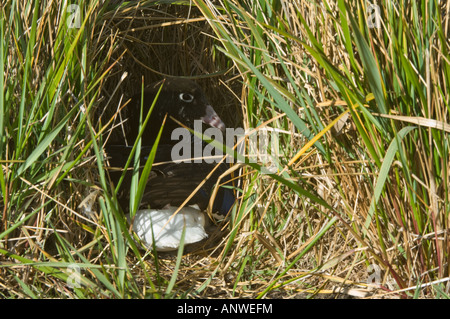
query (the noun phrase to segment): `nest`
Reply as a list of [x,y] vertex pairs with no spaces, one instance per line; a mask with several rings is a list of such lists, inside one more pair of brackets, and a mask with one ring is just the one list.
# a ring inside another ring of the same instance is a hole
[[[104,64],[108,72],[101,87],[101,96],[96,113],[100,123],[106,124],[134,94],[141,92],[141,88],[167,77],[185,77],[196,81],[204,90],[213,107],[228,127],[241,126],[242,118],[241,104],[237,97],[241,95],[241,84],[237,78],[238,72],[233,65],[216,47],[217,41],[211,28],[197,8],[186,5],[165,5],[143,6],[136,5],[128,7],[124,7],[108,13],[103,17],[104,23],[98,27],[94,52],[98,61]],[[116,118],[115,125],[127,115],[122,113]]]

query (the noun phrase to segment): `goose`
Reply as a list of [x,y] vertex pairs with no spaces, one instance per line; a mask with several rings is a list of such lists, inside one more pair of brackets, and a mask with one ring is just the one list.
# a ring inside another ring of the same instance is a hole
[[[192,80],[181,78],[170,78],[150,85],[143,93],[143,117],[147,114],[162,84],[162,87],[144,131],[141,137],[140,162],[143,167],[151,151],[161,127],[161,123],[166,120],[156,152],[153,164],[138,211],[132,221],[133,229],[148,249],[155,246],[158,251],[165,251],[178,249],[183,228],[185,228],[185,244],[195,243],[207,237],[205,230],[205,211],[210,203],[213,191],[217,183],[221,184],[212,202],[212,212],[224,216],[230,211],[236,200],[235,182],[232,175],[226,173],[230,165],[225,163],[211,163],[204,160],[174,160],[173,151],[179,140],[172,140],[172,132],[180,127],[178,121],[190,128],[194,128],[196,120],[224,132],[226,126],[208,101],[200,86]],[[110,167],[123,168],[131,153],[133,142],[138,137],[141,108],[141,92],[132,98],[128,106],[127,133],[123,140],[110,142],[105,147]],[[127,171],[118,194],[119,203],[126,213],[130,199],[131,171]],[[116,184],[123,172],[111,170],[109,174],[113,183]],[[196,137],[190,140],[192,146],[199,140],[202,146],[207,145]],[[184,202],[184,206],[174,217],[173,215]]]

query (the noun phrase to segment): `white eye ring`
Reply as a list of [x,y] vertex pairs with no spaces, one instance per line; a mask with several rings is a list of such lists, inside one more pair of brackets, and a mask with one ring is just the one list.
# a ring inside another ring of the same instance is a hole
[[194,96],[188,93],[181,93],[179,96],[180,100],[181,100],[188,103],[192,102],[194,98]]

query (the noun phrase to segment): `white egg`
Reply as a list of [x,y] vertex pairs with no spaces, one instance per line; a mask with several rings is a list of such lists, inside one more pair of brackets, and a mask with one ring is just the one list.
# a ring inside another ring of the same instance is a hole
[[200,241],[208,236],[205,231],[205,218],[204,213],[199,210],[192,207],[184,207],[174,216],[177,207],[170,206],[163,209],[153,209],[139,210],[136,214],[133,224],[133,229],[138,236],[149,249],[153,249],[153,239],[155,239],[155,246],[157,251],[164,251],[177,250],[180,244],[183,228],[186,228],[184,242],[186,244],[191,244]]

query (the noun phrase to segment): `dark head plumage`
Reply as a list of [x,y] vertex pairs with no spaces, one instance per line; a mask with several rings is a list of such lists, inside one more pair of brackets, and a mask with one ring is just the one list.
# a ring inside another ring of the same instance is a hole
[[[160,88],[161,90],[151,115],[150,120],[142,136],[142,144],[149,145],[154,142],[165,116],[172,117],[188,127],[193,128],[195,120],[200,120],[205,124],[224,130],[225,125],[210,104],[200,86],[195,82],[191,80],[180,78],[170,78],[152,84],[144,90],[143,99],[143,116],[145,117],[149,110]],[[139,132],[139,128],[138,124],[140,119],[141,103],[142,94],[138,93],[132,97],[131,101],[128,107],[129,118],[128,118],[130,130],[127,138],[129,145],[135,140]],[[162,140],[167,142],[173,129],[179,127],[178,123],[167,118],[163,133]]]

